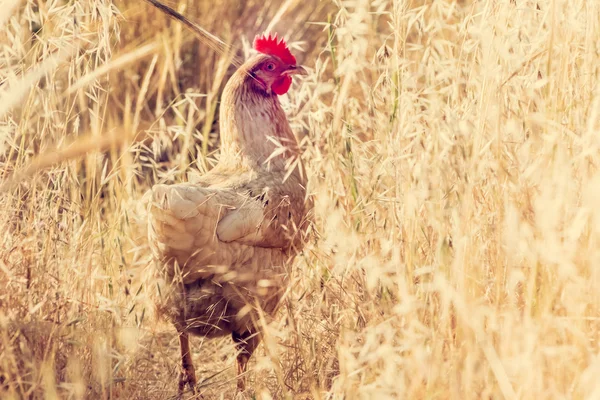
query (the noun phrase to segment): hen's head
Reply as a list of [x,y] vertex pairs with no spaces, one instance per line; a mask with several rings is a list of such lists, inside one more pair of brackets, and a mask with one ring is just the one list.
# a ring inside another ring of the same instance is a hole
[[283,39],[278,39],[277,36],[263,36],[254,38],[254,47],[260,54],[249,61],[249,73],[254,79],[255,85],[259,90],[263,90],[268,94],[274,93],[278,95],[283,95],[288,91],[292,82],[292,75],[306,75],[307,73],[303,67],[296,64],[296,60]]

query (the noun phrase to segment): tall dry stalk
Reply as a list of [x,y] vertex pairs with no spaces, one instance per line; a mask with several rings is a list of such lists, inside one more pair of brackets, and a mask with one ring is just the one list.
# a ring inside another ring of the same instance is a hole
[[[295,264],[293,282],[277,321],[271,326],[251,372],[257,398],[523,398],[597,398],[600,392],[600,272],[600,178],[597,163],[600,146],[600,2],[589,0],[405,1],[397,0],[232,2],[168,1],[171,6],[236,48],[236,56],[243,59],[255,34],[269,28],[288,36],[300,61],[314,71],[282,101],[303,146],[316,206],[315,239]],[[167,398],[176,392],[177,344],[168,325],[155,320],[147,295],[156,288],[146,284],[149,257],[139,199],[153,183],[178,181],[211,168],[218,156],[217,97],[234,67],[178,24],[138,0],[86,0],[76,1],[29,1],[0,12],[2,50],[0,54],[0,176],[2,180],[0,223],[0,398]],[[229,398],[234,384],[233,352],[227,340],[213,340],[194,346],[202,390],[208,398]]]

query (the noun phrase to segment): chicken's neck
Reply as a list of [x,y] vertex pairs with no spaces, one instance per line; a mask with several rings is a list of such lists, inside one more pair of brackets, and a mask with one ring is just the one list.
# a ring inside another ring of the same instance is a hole
[[[276,95],[268,95],[260,91],[252,81],[252,77],[238,70],[227,83],[222,96],[220,110],[220,128],[222,157],[238,157],[245,163],[259,168],[268,164],[269,168],[282,168],[289,163],[289,159],[299,156],[298,144],[290,127],[286,116]],[[281,146],[287,148],[282,153]],[[274,152],[277,156],[271,157]]]

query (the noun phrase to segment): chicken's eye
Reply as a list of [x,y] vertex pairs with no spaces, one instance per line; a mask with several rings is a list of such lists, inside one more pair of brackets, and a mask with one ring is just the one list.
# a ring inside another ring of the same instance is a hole
[[275,68],[275,64],[271,62],[270,62],[266,64],[266,69],[270,71],[273,71]]

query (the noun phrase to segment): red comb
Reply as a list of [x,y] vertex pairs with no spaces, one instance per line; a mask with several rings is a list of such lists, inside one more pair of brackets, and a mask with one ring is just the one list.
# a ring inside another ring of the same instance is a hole
[[257,36],[254,41],[254,49],[261,53],[276,56],[284,62],[291,65],[296,65],[296,59],[293,55],[288,48],[286,43],[282,37],[279,41],[276,34],[272,38],[270,34],[267,36]]

